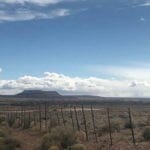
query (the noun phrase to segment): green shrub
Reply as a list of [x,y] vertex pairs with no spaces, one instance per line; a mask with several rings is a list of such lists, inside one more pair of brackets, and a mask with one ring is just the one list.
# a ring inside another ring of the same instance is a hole
[[14,124],[13,127],[14,128],[20,128],[21,124],[20,120],[18,119],[16,119]]
[[5,121],[3,121],[2,123],[1,121],[1,126],[5,126],[5,127],[9,124]]
[[84,145],[82,144],[76,144],[72,146],[71,145],[71,150],[85,150]]
[[116,131],[119,132],[121,128],[120,125],[120,123],[116,121],[117,122],[112,122],[111,125],[111,131],[114,132]]
[[4,141],[5,146],[6,144],[7,150],[16,150],[17,147],[20,147],[20,141],[19,143],[16,139],[6,138]]
[[50,128],[56,128],[54,127],[58,126],[58,123],[56,119],[52,118],[51,117]]
[[140,124],[139,122],[137,126],[141,129],[146,126],[146,123],[144,122],[140,122]]
[[24,118],[23,130],[24,129],[29,129],[30,127],[30,123],[28,118]]
[[40,150],[48,150],[48,148],[52,146],[52,142],[50,136],[50,134],[46,134],[46,136],[45,134],[42,140],[41,147],[40,145]]
[[20,147],[20,144],[17,140],[9,138],[5,138],[1,140],[0,141],[0,150],[16,150],[17,147]]
[[1,124],[5,121],[5,117],[4,116],[0,116],[0,124]]
[[9,127],[12,127],[13,126],[15,122],[15,118],[13,116],[9,118],[8,117],[7,122]]
[[5,145],[2,143],[0,143],[0,150],[7,150],[6,147],[7,149],[6,145]]
[[143,136],[145,140],[150,140],[150,127],[146,127],[148,128],[145,128],[143,132]]
[[55,146],[56,145],[60,148],[66,149],[68,146],[72,146],[75,142],[75,137],[73,132],[70,128],[56,127],[57,128],[53,128],[50,133],[47,134],[43,137],[40,149],[43,150],[48,150],[51,146]]
[[[118,123],[120,122],[111,122],[111,132],[117,132],[115,131],[119,132],[121,128],[120,124]],[[102,136],[103,133],[108,133],[109,131],[110,130],[108,125],[105,125],[101,126],[101,127],[98,131],[98,136]]]
[[125,129],[131,129],[132,127],[135,128],[135,125],[132,123],[131,125],[130,122],[126,122],[124,126]]
[[0,131],[0,150],[16,150],[16,148],[20,146],[20,144],[16,139],[8,138],[9,137],[9,133],[10,133],[8,129],[3,127],[3,129],[1,126]]
[[0,137],[5,137],[6,135],[4,131],[5,130],[0,129]]

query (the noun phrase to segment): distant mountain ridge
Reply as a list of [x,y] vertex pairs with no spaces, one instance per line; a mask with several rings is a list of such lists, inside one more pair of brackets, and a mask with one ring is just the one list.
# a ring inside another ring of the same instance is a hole
[[28,99],[40,99],[44,100],[45,99],[54,100],[58,99],[56,100],[63,100],[61,99],[66,100],[101,100],[104,98],[99,96],[83,95],[62,95],[60,94],[56,91],[50,91],[34,90],[24,90],[24,91],[18,94],[14,95],[0,95],[0,98],[6,98],[10,99],[13,98],[18,98],[23,99],[21,98],[25,99],[23,98]]
[[55,91],[51,91],[33,90],[27,90],[15,95],[0,95],[0,105],[30,105],[37,104],[47,102],[52,105],[65,104],[91,104],[99,104],[104,106],[113,105],[149,105],[150,103],[150,98],[136,98],[118,97],[103,97],[99,96],[83,95],[62,95]]
[[18,94],[14,95],[0,95],[0,99],[5,101],[6,100],[13,100],[11,99],[18,100],[32,100],[30,101],[39,100],[54,101],[58,102],[58,101],[63,103],[64,101],[75,102],[82,102],[80,101],[86,102],[84,101],[93,102],[99,102],[103,101],[108,102],[114,102],[133,101],[146,101],[144,102],[149,101],[150,103],[150,98],[139,98],[121,97],[103,97],[99,96],[85,95],[62,95],[60,94],[56,91],[51,91],[33,90],[24,90],[24,91]]

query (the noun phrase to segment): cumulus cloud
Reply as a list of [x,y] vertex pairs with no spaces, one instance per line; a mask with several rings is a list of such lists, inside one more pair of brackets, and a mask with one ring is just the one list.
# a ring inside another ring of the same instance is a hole
[[32,89],[51,90],[55,90],[63,93],[70,94],[87,94],[103,96],[113,96],[138,97],[149,97],[150,95],[149,90],[150,92],[150,80],[148,81],[139,81],[123,79],[124,80],[114,79],[105,79],[94,77],[84,78],[76,77],[72,77],[61,74],[46,72],[45,72],[43,76],[44,77],[25,76],[21,77],[16,80],[0,80],[0,94],[14,94],[22,91],[26,89]]
[[47,12],[43,12],[28,10],[17,10],[11,13],[6,11],[1,10],[0,13],[0,22],[9,21],[23,21],[27,20],[42,19],[53,19],[53,18],[66,16],[70,14],[70,10],[66,9],[55,9]]

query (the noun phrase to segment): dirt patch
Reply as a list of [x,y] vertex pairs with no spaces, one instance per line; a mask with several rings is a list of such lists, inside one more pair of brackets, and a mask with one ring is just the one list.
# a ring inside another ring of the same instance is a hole
[[16,129],[11,129],[11,137],[17,139],[19,142],[20,140],[21,146],[18,150],[37,150],[38,145],[39,147],[38,143],[39,145],[41,140],[42,135],[39,133],[34,132],[26,130]]

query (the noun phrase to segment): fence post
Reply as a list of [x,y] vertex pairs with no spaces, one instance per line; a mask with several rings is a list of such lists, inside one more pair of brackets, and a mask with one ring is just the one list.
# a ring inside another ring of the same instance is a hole
[[82,111],[84,124],[85,128],[86,138],[87,142],[89,140],[88,136],[87,123],[84,111],[84,106],[82,104]]
[[98,142],[96,131],[95,120],[94,111],[93,110],[93,106],[91,104],[91,113],[93,126],[95,137],[96,142]]
[[17,110],[18,114],[18,127],[20,127],[20,111],[19,106]]
[[36,107],[34,105],[33,116],[34,126],[36,126]]
[[39,120],[40,130],[40,132],[42,127],[41,120],[41,105],[39,105]]
[[65,125],[65,121],[63,112],[63,108],[61,106],[61,114],[63,121],[64,127]]
[[26,115],[25,105],[23,111],[24,116],[23,119],[24,119],[23,122],[23,128],[25,128],[25,124],[26,118],[25,119]]
[[52,112],[50,108],[49,115],[49,130],[52,126],[52,116],[51,112]]
[[15,109],[14,107],[15,113],[14,111],[15,115],[15,121],[18,120],[18,113],[17,108]]
[[107,112],[108,122],[109,131],[110,141],[111,147],[112,145],[112,133],[111,128],[110,115],[110,110],[111,109],[107,108]]
[[29,121],[29,129],[31,126],[31,114],[30,109],[28,113],[29,117],[28,115]]
[[73,113],[72,114],[71,105],[70,108],[70,115],[72,123],[73,131],[75,129],[74,124]]
[[60,125],[59,112],[56,107],[56,113],[57,121],[58,125]]
[[76,110],[76,106],[74,106],[75,115],[77,126],[78,131],[80,131],[80,127],[78,119],[78,115]]
[[34,127],[36,124],[36,120],[35,115],[36,117],[35,113],[35,109],[33,113],[33,117]]
[[45,118],[44,116],[45,122],[45,127],[47,130],[47,105],[45,101],[45,108],[44,106],[45,112]]
[[132,136],[132,140],[135,145],[135,139],[134,130],[133,127],[134,129],[133,124],[131,113],[131,110],[132,109],[128,108],[129,119],[131,130]]
[[22,129],[23,123],[23,106],[21,107],[20,118],[20,125]]

